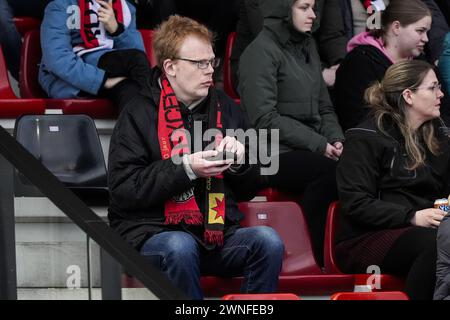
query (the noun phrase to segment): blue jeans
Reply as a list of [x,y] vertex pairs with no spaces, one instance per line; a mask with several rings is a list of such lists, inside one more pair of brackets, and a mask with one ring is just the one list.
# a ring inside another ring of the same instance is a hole
[[141,250],[141,254],[152,264],[161,270],[173,283],[185,293],[194,299],[202,299],[203,295],[200,285],[200,275],[211,275],[225,277],[230,277],[243,275],[244,279],[241,289],[241,293],[265,293],[276,292],[278,283],[278,277],[281,270],[284,246],[276,231],[269,227],[250,227],[239,229],[231,236],[226,239],[223,247],[212,251],[201,250],[195,240],[190,234],[180,231],[168,231],[157,234],[146,241]]
[[19,79],[19,73],[21,50],[21,37],[14,24],[13,19],[13,12],[11,8],[6,0],[0,0],[0,44],[2,48],[8,68],[12,76],[17,80]]

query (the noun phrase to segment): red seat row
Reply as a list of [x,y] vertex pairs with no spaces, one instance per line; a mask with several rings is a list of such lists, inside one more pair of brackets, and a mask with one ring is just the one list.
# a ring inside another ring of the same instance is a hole
[[[333,203],[330,207],[328,218],[325,251],[325,267],[323,271],[317,264],[313,254],[309,232],[300,206],[294,202],[283,202],[246,202],[239,205],[240,210],[246,214],[242,226],[270,226],[278,232],[285,245],[285,253],[282,270],[279,280],[279,292],[287,292],[304,295],[327,295],[341,291],[353,291],[356,285],[365,285],[380,282],[381,287],[372,287],[372,291],[402,290],[405,286],[402,280],[389,275],[376,275],[376,281],[369,281],[371,274],[363,274],[359,275],[345,274],[340,271],[335,262],[334,251],[334,237],[337,225],[338,203]],[[242,277],[230,278],[225,278],[206,276],[201,278],[201,284],[206,296],[221,296],[225,294],[238,292],[242,281]],[[126,287],[139,287],[142,285],[135,279],[123,274],[122,285]]]

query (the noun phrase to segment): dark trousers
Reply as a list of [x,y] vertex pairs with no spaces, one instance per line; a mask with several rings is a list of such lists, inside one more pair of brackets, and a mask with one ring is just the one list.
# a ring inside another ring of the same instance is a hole
[[437,257],[436,240],[437,233],[436,229],[420,227],[415,227],[410,229],[400,236],[394,243],[381,264],[381,272],[400,276],[406,278],[406,286],[405,291],[412,300],[428,300],[432,299],[434,291],[436,279],[436,261]]
[[99,92],[99,96],[107,97],[114,101],[120,110],[124,109],[131,98],[138,94],[141,89],[148,85],[151,74],[151,68],[148,62],[145,52],[135,49],[130,49],[126,50],[117,50],[106,53],[99,59],[98,67],[106,71],[107,78],[120,77],[126,77],[127,79],[122,81],[111,89],[103,89]]
[[319,265],[323,265],[323,257],[324,237],[326,220],[329,204],[337,199],[336,170],[336,162],[322,155],[308,151],[299,150],[281,154],[279,161],[279,170],[277,174],[273,176],[268,176],[269,186],[273,187],[279,190],[302,195],[300,203],[304,211],[311,235],[314,253],[317,261]]

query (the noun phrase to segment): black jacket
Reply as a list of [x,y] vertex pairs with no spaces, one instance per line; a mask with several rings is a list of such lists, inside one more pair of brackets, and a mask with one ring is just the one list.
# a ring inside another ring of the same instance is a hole
[[354,238],[372,231],[400,228],[408,226],[416,211],[433,207],[434,200],[448,196],[450,191],[448,180],[450,153],[447,137],[439,137],[441,148],[441,155],[435,156],[429,151],[426,155],[426,165],[413,171],[404,169],[407,161],[404,141],[399,132],[390,125],[386,125],[389,136],[379,132],[373,123],[367,121],[356,128],[351,129],[346,132],[346,144],[337,168],[337,180],[339,196],[341,206],[340,225],[337,242]]
[[378,49],[369,45],[360,45],[349,52],[341,64],[336,73],[336,78],[334,94],[335,94],[335,107],[341,127],[344,131],[357,125],[365,119],[369,110],[366,106],[364,99],[364,92],[374,81],[381,81],[387,69],[393,63]]
[[[166,200],[193,187],[197,203],[201,211],[205,210],[204,205],[205,191],[200,180],[191,181],[185,172],[182,164],[176,165],[170,160],[162,160],[158,139],[157,125],[160,90],[158,80],[160,73],[158,69],[154,69],[153,79],[151,81],[151,89],[143,92],[130,101],[126,108],[121,112],[112,135],[109,154],[109,165],[108,182],[110,193],[110,201],[109,214],[110,225],[122,235],[126,241],[136,248],[140,248],[144,241],[153,235],[165,230],[181,230],[189,232],[202,244],[203,234],[203,227],[188,227],[183,225],[171,226],[165,225],[164,205]],[[248,200],[252,197],[259,178],[259,168],[246,165],[236,174],[227,171],[224,178],[226,201],[226,213],[225,236],[231,234],[239,224],[242,216],[237,207],[237,200]],[[219,90],[218,97],[222,110],[222,121],[224,130],[241,128],[245,130],[247,122],[239,107],[228,97]],[[186,127],[193,137],[193,120],[206,120],[207,109],[209,102],[209,97],[192,111],[181,104],[182,116]],[[203,129],[207,130],[207,125],[203,124]]]

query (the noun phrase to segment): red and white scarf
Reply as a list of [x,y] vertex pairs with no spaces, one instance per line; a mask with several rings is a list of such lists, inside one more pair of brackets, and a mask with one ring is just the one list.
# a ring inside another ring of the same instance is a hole
[[[225,221],[225,198],[223,176],[220,175],[203,179],[206,192],[205,207],[207,211],[203,214],[200,210],[195,198],[193,189],[184,192],[170,199],[165,202],[165,224],[178,224],[182,221],[189,225],[200,225],[204,224],[204,241],[209,244],[223,245],[223,232]],[[189,142],[184,131],[178,129],[184,129],[184,125],[178,101],[168,80],[165,75],[161,75],[161,84],[162,88],[160,98],[158,117],[158,137],[162,159],[170,161],[171,156],[176,155],[190,154],[190,147]],[[221,116],[221,107],[217,99],[214,89],[211,88],[212,92],[210,102],[208,119],[210,128],[215,128],[222,129]],[[215,136],[215,141],[216,145],[220,142],[223,136]]]
[[[76,45],[73,49],[78,56],[81,56],[86,53],[103,49],[112,49],[114,45],[114,40],[107,36],[104,24],[99,22],[97,13],[99,8],[102,7],[94,0],[79,0],[80,16],[80,33],[83,43]],[[116,18],[117,22],[127,28],[131,22],[131,12],[125,0],[112,0],[112,5]]]

